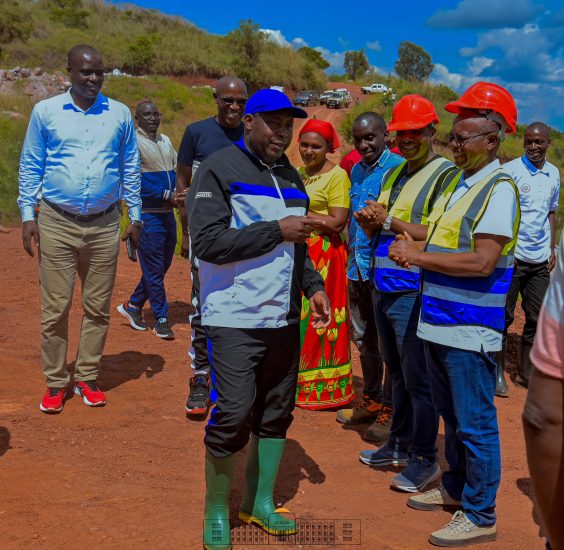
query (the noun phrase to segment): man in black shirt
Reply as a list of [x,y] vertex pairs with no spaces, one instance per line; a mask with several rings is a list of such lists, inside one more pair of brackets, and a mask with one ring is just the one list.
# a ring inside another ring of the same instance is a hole
[[[217,107],[217,115],[187,126],[178,153],[176,186],[181,198],[190,185],[192,178],[201,162],[210,155],[240,140],[243,135],[242,117],[247,98],[247,90],[243,81],[236,77],[224,77],[217,81],[214,97]],[[192,303],[194,307],[194,313],[190,318],[192,333],[192,343],[189,353],[194,374],[190,381],[190,390],[185,409],[188,416],[200,416],[206,414],[209,406],[209,364],[205,334],[201,326],[198,267],[198,260],[193,254],[190,258],[192,265],[191,273],[192,281]],[[180,212],[182,227],[181,255],[187,258],[189,254],[188,222],[185,208],[181,205]]]

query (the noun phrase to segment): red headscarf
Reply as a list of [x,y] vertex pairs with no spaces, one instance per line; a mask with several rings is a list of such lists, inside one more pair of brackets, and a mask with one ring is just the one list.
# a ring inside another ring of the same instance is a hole
[[329,152],[334,152],[334,150],[340,146],[337,133],[331,123],[317,119],[308,120],[299,133],[299,137],[306,133],[312,132],[318,134],[327,141],[329,148]]

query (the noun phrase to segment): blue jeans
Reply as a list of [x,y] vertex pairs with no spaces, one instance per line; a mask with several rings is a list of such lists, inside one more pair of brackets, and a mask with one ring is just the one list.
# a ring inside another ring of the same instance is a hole
[[434,461],[437,454],[436,442],[438,433],[439,418],[433,403],[428,372],[425,360],[423,342],[416,334],[420,308],[420,300],[418,292],[394,293],[384,293],[374,290],[374,312],[383,360],[387,364],[392,382],[392,400],[393,404],[392,425],[388,442],[408,451],[413,455],[422,456]]
[[461,501],[464,512],[475,525],[486,526],[496,523],[495,501],[501,475],[500,441],[494,397],[496,374],[496,365],[491,356],[485,353],[462,350],[430,342],[425,342],[425,353],[430,375],[434,402],[445,423],[445,453],[450,469],[443,474],[443,485],[451,497]]
[[168,304],[164,284],[164,277],[172,262],[176,245],[176,223],[173,212],[163,214],[155,214],[145,213],[141,215],[144,225],[140,238],[138,249],[138,255],[142,273],[141,279],[130,298],[130,303],[138,307],[142,308],[147,300],[149,300],[155,319],[168,318]]

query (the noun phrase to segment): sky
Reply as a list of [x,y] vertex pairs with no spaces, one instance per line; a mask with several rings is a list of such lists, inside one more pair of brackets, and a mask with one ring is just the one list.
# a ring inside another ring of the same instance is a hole
[[133,0],[136,5],[181,16],[210,33],[225,34],[237,27],[240,20],[251,19],[276,42],[294,47],[307,45],[320,51],[331,65],[328,71],[343,73],[344,51],[364,48],[370,63],[380,72],[385,74],[393,72],[399,44],[406,39],[421,46],[430,54],[435,65],[430,81],[447,84],[460,94],[474,82],[482,80],[492,81],[507,87],[516,99],[521,125],[541,120],[564,132],[564,6],[561,0],[436,0],[429,2],[362,1],[355,4],[341,0],[325,0],[321,2],[287,2],[216,0],[210,3],[181,0]]

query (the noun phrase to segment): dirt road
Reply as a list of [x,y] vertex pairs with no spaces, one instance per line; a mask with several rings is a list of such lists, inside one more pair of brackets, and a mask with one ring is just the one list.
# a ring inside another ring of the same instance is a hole
[[[130,263],[122,250],[114,295],[111,325],[99,383],[110,399],[107,408],[89,409],[78,398],[70,398],[62,415],[46,416],[37,409],[45,387],[39,365],[39,300],[37,262],[22,251],[19,227],[0,235],[0,316],[4,320],[0,340],[0,549],[104,548],[108,549],[200,549],[204,490],[202,437],[205,423],[187,421],[183,413],[188,374],[186,354],[190,333],[188,324],[189,276],[187,262],[176,256],[167,280],[171,317],[177,338],[174,342],[162,342],[149,333],[133,332],[114,308],[130,294],[139,276],[139,265]],[[296,411],[276,491],[276,500],[288,507],[311,528],[322,524],[336,530],[336,545],[322,546],[311,530],[302,544],[284,542],[283,547],[391,550],[428,548],[427,535],[448,521],[450,515],[444,512],[419,512],[405,507],[406,495],[389,490],[389,481],[396,472],[373,470],[359,463],[358,452],[369,447],[360,437],[361,428],[345,429],[335,422],[335,412]],[[526,392],[511,385],[511,398],[498,401],[503,453],[503,477],[498,499],[499,541],[482,547],[486,549],[530,550],[543,548],[533,516],[520,417]],[[244,537],[259,537],[259,531],[249,531],[233,519],[235,550],[280,547],[273,538],[266,544],[243,542]],[[80,301],[76,295],[71,309],[69,363],[72,370],[80,324]],[[239,468],[232,501],[232,515],[234,519],[242,489],[242,472]],[[320,107],[309,110],[336,123],[344,113]],[[361,387],[357,350],[353,350],[357,389]],[[294,143],[289,155],[296,161],[297,150]],[[443,439],[439,438],[442,465]]]

